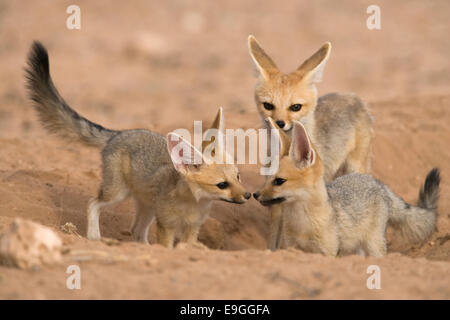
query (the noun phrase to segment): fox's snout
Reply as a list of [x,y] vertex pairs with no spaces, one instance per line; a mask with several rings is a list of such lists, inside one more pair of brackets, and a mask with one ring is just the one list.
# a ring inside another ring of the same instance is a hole
[[269,206],[283,202],[286,200],[284,197],[270,198],[270,199],[263,197],[261,197],[261,195],[259,191],[258,191],[254,193],[253,192],[253,197],[258,201],[264,206]]
[[243,195],[242,196],[243,200],[242,198],[242,202],[240,202],[241,204],[244,203],[251,198],[252,194],[249,192],[245,191]]
[[281,120],[277,120],[276,123],[280,128],[284,128],[286,124],[285,121]]
[[221,200],[228,202],[239,204],[243,204],[244,203],[249,199],[251,198],[251,193],[246,191],[244,193],[239,195],[240,196],[235,196],[230,199],[225,198],[221,198]]
[[277,120],[276,123],[279,128],[286,132],[290,131],[291,130],[293,126],[291,121],[289,120]]

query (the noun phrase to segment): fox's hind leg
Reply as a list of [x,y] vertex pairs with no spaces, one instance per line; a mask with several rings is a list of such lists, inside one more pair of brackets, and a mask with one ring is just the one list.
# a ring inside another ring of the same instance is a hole
[[148,232],[149,228],[153,221],[155,216],[153,209],[150,205],[137,199],[135,203],[136,207],[136,216],[132,227],[131,232],[135,240],[139,242],[148,243]]
[[107,196],[104,196],[105,192],[101,190],[98,198],[91,199],[89,203],[88,210],[87,236],[88,239],[93,240],[98,240],[101,238],[99,225],[100,209],[103,207],[113,205],[118,203],[124,200],[128,195],[128,190],[126,189],[116,190],[115,193]]
[[363,244],[363,249],[365,252],[367,256],[377,257],[381,257],[386,255],[387,253],[387,246],[385,237],[384,232],[373,232],[370,236],[369,234]]
[[123,178],[120,165],[117,162],[117,158],[113,157],[112,162],[105,158],[103,164],[103,181],[97,198],[91,200],[88,207],[87,236],[88,239],[95,240],[99,240],[101,237],[99,224],[100,210],[103,207],[116,204],[126,199],[129,194],[129,190]]

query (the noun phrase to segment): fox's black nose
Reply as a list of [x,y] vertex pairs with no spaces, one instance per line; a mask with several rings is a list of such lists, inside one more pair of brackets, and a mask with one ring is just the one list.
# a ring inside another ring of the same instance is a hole
[[259,199],[257,198],[261,195],[260,194],[259,192],[255,192],[254,194],[253,192],[253,196],[255,199]]
[[252,193],[247,192],[245,192],[244,197],[244,198],[248,200],[249,198],[250,200],[251,194]]
[[280,128],[283,128],[285,126],[285,122],[282,120],[277,120],[276,123]]

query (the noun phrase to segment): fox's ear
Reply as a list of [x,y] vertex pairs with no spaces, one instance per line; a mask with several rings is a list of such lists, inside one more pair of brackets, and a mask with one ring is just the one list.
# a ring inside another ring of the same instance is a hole
[[253,35],[248,36],[248,42],[249,52],[255,65],[263,79],[267,80],[274,74],[279,73],[279,69],[270,57],[266,54],[257,41]]
[[168,151],[174,166],[177,171],[182,174],[185,175],[190,171],[199,169],[203,162],[203,158],[201,153],[193,146],[176,133],[172,132],[167,135],[167,145]]
[[303,168],[308,167],[314,164],[315,160],[315,153],[312,147],[311,142],[304,126],[298,121],[294,121],[293,128],[292,137],[292,141],[289,153],[290,156],[298,168]]
[[331,51],[331,42],[326,42],[322,47],[302,64],[295,72],[298,75],[302,78],[302,80],[312,84],[319,82],[322,80],[323,71]]
[[278,135],[280,143],[280,158],[289,154],[289,148],[291,144],[291,139],[275,122],[271,117],[269,117],[265,119],[266,125],[267,128],[271,129],[275,129],[278,131],[276,131]]
[[[223,109],[224,108],[220,107],[212,124],[210,129],[206,130],[203,138],[202,147],[203,153],[206,148],[210,145],[214,143],[216,148],[217,146],[221,149],[223,149],[224,125],[224,120]],[[216,138],[219,138],[217,142],[216,144]],[[214,155],[214,150],[212,152]]]
[[215,158],[220,161],[224,154],[224,142],[225,138],[224,133],[224,120],[223,109],[224,108],[220,107],[210,129],[206,130],[203,137],[202,148],[203,153],[206,157]]

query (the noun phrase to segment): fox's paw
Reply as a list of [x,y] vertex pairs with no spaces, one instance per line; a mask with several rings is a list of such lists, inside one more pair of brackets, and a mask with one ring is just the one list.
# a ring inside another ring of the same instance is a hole
[[87,235],[86,234],[87,239],[91,240],[95,240],[97,241],[101,239],[100,233],[93,230],[88,230]]
[[180,250],[192,248],[205,250],[209,249],[209,248],[200,242],[198,241],[194,242],[189,242],[191,243],[181,242],[177,244],[176,249],[182,249]]
[[206,250],[210,249],[207,246],[202,243],[198,241],[197,241],[193,243],[192,242],[191,246],[198,249]]

